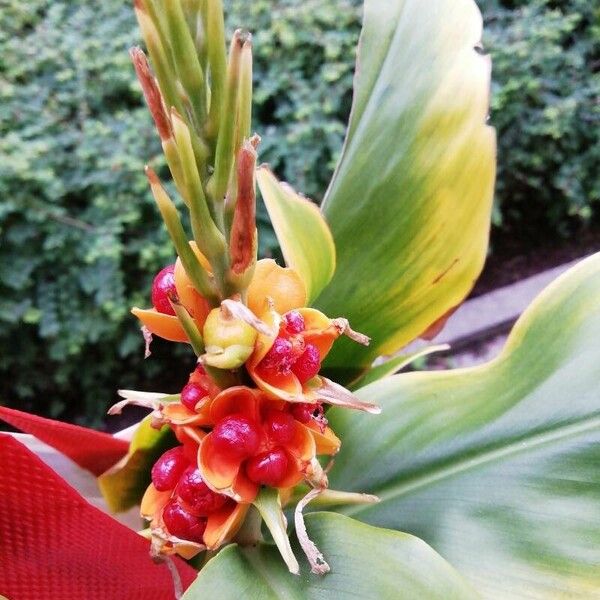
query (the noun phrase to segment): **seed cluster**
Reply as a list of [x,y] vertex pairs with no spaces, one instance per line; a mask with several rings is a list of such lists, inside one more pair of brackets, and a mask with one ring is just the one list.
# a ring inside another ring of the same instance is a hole
[[[202,544],[212,515],[221,514],[243,502],[251,502],[261,486],[285,488],[294,486],[305,478],[306,469],[314,469],[316,446],[314,436],[323,434],[330,444],[324,452],[334,454],[340,442],[328,428],[322,402],[287,402],[267,390],[244,386],[220,387],[203,366],[198,365],[181,391],[178,402],[167,405],[161,414],[176,415],[169,422],[181,444],[165,452],[156,462],[151,473],[154,493],[163,494],[149,518],[172,538]],[[261,386],[260,380],[277,387],[279,381],[292,379],[300,389],[319,374],[322,358],[316,336],[320,332],[307,326],[306,314],[314,324],[312,313],[292,308],[278,317],[279,326],[276,337],[270,339],[248,373]],[[228,316],[213,310],[206,320],[203,333],[207,347],[220,346],[224,354],[229,346],[248,344],[257,339],[255,330],[250,336]],[[168,317],[175,314],[171,301],[178,298],[176,282],[177,265],[169,265],[160,271],[153,280],[151,297],[154,311]],[[320,313],[319,327],[330,322]],[[213,337],[221,343],[210,345],[209,337]]]
[[187,453],[185,446],[178,446],[167,451],[159,458],[152,468],[151,475],[153,485],[159,492],[172,492],[171,497],[164,507],[162,513],[162,519],[169,534],[178,538],[202,544],[208,516],[220,509],[227,503],[232,501],[226,496],[212,491],[205,483],[196,464],[195,456]]
[[304,317],[297,311],[291,311],[283,317],[279,333],[268,352],[259,364],[257,370],[262,376],[267,378],[271,375],[286,375],[292,372],[303,385],[319,373],[321,365],[321,357],[318,349],[314,344],[305,342],[301,334],[305,329]]

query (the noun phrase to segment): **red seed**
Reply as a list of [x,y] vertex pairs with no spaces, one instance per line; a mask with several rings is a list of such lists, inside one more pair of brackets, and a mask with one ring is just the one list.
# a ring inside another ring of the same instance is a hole
[[190,464],[196,464],[198,457],[198,451],[199,447],[198,443],[188,438],[183,441],[184,454]]
[[198,468],[194,466],[190,466],[183,474],[176,488],[176,492],[181,502],[185,509],[195,516],[202,517],[206,517],[224,506],[228,499],[225,495],[219,494],[211,490],[204,482]]
[[304,384],[318,374],[321,366],[320,354],[318,349],[313,343],[307,343],[303,353],[292,366],[292,371],[303,385]]
[[166,528],[171,535],[186,540],[202,544],[207,521],[205,518],[195,516],[187,511],[175,500],[171,500],[163,510],[162,518]]
[[194,412],[197,403],[208,395],[208,390],[203,386],[197,383],[189,383],[184,386],[181,392],[180,400],[182,404]]
[[193,373],[194,378],[195,377],[203,377],[207,376],[206,370],[205,369],[202,364],[197,364]]
[[265,356],[258,365],[259,369],[273,372],[285,375],[290,373],[294,360],[293,344],[288,340],[282,337],[278,337],[274,340],[273,344]]
[[234,459],[241,459],[246,458],[254,454],[258,449],[260,442],[260,434],[258,425],[253,421],[243,415],[235,414],[224,418],[216,424],[212,432],[214,448],[215,452],[223,454]]
[[281,448],[276,448],[269,451],[261,453],[249,460],[246,464],[246,472],[250,480],[258,484],[272,486],[276,487],[282,480],[287,472],[289,460],[285,451]]
[[184,453],[183,446],[178,446],[167,451],[158,459],[152,468],[151,473],[152,482],[158,491],[165,491],[174,489],[179,479],[189,464],[189,462]]
[[308,423],[311,419],[315,418],[315,415],[323,412],[322,403],[294,403],[291,409],[291,413],[295,419],[302,423]]
[[263,423],[266,434],[273,443],[283,445],[291,442],[294,437],[295,431],[295,422],[294,418],[290,413],[279,410],[273,409],[268,411],[264,419]]
[[151,295],[152,304],[158,312],[170,315],[176,315],[169,301],[169,295],[177,295],[175,284],[174,273],[174,265],[168,265],[159,272],[155,277],[153,281]]
[[292,334],[296,334],[300,333],[305,330],[305,322],[303,317],[301,313],[297,311],[290,311],[283,317],[283,322],[288,333]]

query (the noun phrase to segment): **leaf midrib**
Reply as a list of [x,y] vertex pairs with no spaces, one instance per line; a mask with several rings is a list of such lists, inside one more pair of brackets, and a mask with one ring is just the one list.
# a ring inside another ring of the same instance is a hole
[[[562,425],[539,432],[528,438],[520,438],[503,445],[482,452],[476,456],[462,458],[452,463],[447,463],[440,467],[431,469],[427,472],[398,483],[388,485],[380,490],[375,489],[370,491],[378,494],[382,503],[407,494],[436,483],[442,480],[509,456],[536,449],[544,445],[582,434],[600,427],[600,414],[592,418],[585,418],[566,425]],[[345,514],[352,515],[371,509],[378,505],[356,505],[341,511]]]

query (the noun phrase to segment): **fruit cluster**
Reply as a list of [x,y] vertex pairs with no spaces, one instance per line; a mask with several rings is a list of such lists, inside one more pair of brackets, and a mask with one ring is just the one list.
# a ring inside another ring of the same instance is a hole
[[[215,549],[234,536],[242,523],[249,507],[263,487],[278,488],[282,500],[289,498],[294,487],[303,482],[314,488],[326,488],[328,480],[317,456],[334,456],[340,448],[340,441],[328,425],[323,403],[344,404],[350,392],[337,393],[332,383],[319,375],[321,364],[336,338],[348,329],[343,320],[332,320],[314,309],[304,308],[305,294],[302,283],[293,270],[280,267],[270,260],[258,261],[245,304],[231,298],[211,310],[203,297],[195,290],[180,263],[165,267],[154,279],[151,296],[153,308],[133,311],[151,333],[177,341],[189,341],[190,329],[183,326],[176,309],[182,306],[193,322],[205,351],[199,357],[198,365],[179,394],[154,406],[155,426],[170,426],[181,444],[162,454],[152,469],[152,481],[142,501],[141,513],[149,522],[156,548],[162,553],[174,551],[189,557],[203,548]],[[368,410],[368,405],[362,406],[353,401],[352,406]],[[204,257],[194,248],[200,261]]]
[[[375,406],[360,401],[346,389],[321,375],[321,365],[340,334],[367,345],[369,339],[351,330],[345,318],[332,319],[308,306],[307,284],[315,292],[310,275],[296,263],[304,276],[269,259],[257,260],[256,189],[259,136],[252,132],[252,35],[241,30],[234,31],[227,55],[221,2],[189,3],[135,0],[135,11],[151,61],[139,47],[130,51],[135,70],[158,133],[172,180],[188,215],[186,222],[154,170],[145,167],[150,187],[178,258],[155,276],[151,293],[152,307],[131,309],[141,322],[148,356],[153,335],[170,341],[189,344],[199,360],[185,387],[177,395],[120,390],[124,400],[110,410],[117,413],[128,402],[152,408],[151,425],[171,428],[180,444],[158,459],[140,507],[156,552],[191,556],[204,548],[215,549],[232,538],[246,521],[245,533],[257,530],[255,515],[270,501],[267,523],[283,557],[293,573],[298,569],[286,534],[282,508],[299,490],[294,487],[304,483],[310,490],[296,505],[299,512],[312,493],[324,495],[328,484],[325,465],[340,449],[340,442],[327,423],[327,404],[377,412]],[[310,561],[314,559],[312,548],[296,522],[298,538]],[[183,225],[189,222],[193,241]],[[315,573],[324,568],[314,563]]]

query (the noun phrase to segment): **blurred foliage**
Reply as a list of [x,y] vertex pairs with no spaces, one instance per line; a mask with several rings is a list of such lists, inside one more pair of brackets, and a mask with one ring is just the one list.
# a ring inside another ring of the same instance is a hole
[[138,325],[127,313],[131,303],[146,305],[151,274],[174,257],[147,189],[143,168],[144,160],[160,161],[160,148],[135,83],[126,49],[139,38],[131,7],[121,2],[101,2],[33,0],[27,3],[11,0],[0,12],[0,219],[1,235],[0,258],[0,364],[2,400],[37,412],[98,423],[118,387],[130,387],[159,374],[157,361],[147,361],[142,369],[142,346]]
[[522,243],[544,236],[567,236],[597,215],[600,198],[600,20],[600,4],[586,0],[561,0],[504,1],[488,0],[480,2],[485,16],[484,47],[491,52],[493,63],[493,80],[491,106],[492,121],[498,132],[498,172],[494,223],[500,230],[495,238],[506,245],[515,237]]
[[261,0],[250,3],[244,0],[232,0],[226,4],[230,8],[229,23],[253,31],[255,67],[255,124],[263,138],[261,149],[261,159],[268,163],[298,190],[317,201],[321,199],[329,182],[342,144],[352,100],[352,84],[357,43],[360,32],[362,0],[338,0],[326,2],[319,0]]
[[[151,275],[174,258],[141,170],[145,161],[164,171],[160,148],[129,62],[127,47],[140,42],[130,2],[107,0],[92,3],[81,0],[4,0],[0,14],[0,384],[0,400],[25,409],[97,425],[119,386],[174,391],[191,368],[191,354],[157,339],[154,343],[155,360],[142,361],[143,347],[137,324],[127,311],[131,305],[148,306]],[[599,121],[599,9],[587,0],[510,2],[481,1],[486,18],[485,46],[494,58],[493,121],[499,133],[499,178],[495,221],[500,239],[566,233],[592,218],[600,196],[598,127]],[[260,156],[297,189],[317,200],[323,196],[340,149],[351,102],[352,75],[362,7],[360,0],[256,0],[225,0],[230,33],[237,25],[254,31],[256,95],[253,127],[263,136]],[[262,253],[271,252],[276,242],[260,208]]]

